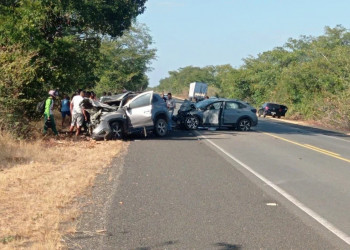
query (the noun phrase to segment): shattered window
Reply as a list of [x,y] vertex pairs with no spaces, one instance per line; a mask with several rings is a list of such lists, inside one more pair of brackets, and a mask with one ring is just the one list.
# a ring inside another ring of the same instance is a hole
[[225,108],[226,109],[238,109],[239,107],[239,105],[237,103],[233,102],[227,102]]

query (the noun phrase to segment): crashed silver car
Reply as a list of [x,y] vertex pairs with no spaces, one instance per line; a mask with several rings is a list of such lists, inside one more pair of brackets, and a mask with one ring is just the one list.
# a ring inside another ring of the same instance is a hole
[[179,110],[177,115],[174,119],[178,125],[190,130],[196,129],[200,126],[206,127],[227,128],[234,128],[243,131],[249,131],[252,126],[256,126],[258,123],[258,119],[256,113],[256,109],[251,106],[247,103],[239,100],[233,99],[211,98],[199,102],[195,104],[188,101],[184,101]]
[[90,120],[89,129],[92,138],[98,140],[121,139],[128,134],[137,133],[143,133],[146,137],[148,133],[152,132],[161,137],[165,136],[168,131],[169,114],[164,100],[157,94],[152,91],[142,93],[138,94],[133,92],[127,92],[119,95],[102,97],[100,101],[93,101],[89,99],[84,99],[81,105],[90,115]]

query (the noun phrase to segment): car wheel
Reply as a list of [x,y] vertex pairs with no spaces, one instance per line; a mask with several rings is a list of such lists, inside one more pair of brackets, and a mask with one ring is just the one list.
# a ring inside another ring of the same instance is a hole
[[251,121],[249,119],[245,118],[244,118],[240,120],[239,120],[238,124],[237,129],[241,131],[249,131],[251,127]]
[[194,116],[189,116],[185,118],[185,125],[186,129],[191,130],[195,130],[197,129],[199,125],[199,121],[198,117]]
[[112,122],[110,126],[111,128],[112,135],[112,139],[122,139],[123,137],[123,133],[122,126],[121,122]]
[[168,131],[168,124],[166,120],[162,118],[160,118],[156,120],[155,125],[155,131],[156,135],[162,137],[166,135]]

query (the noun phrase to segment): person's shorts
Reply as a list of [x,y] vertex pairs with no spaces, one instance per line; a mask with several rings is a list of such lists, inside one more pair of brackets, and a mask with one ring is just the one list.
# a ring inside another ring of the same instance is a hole
[[70,111],[61,111],[62,118],[65,118],[67,116],[71,116],[71,115]]
[[72,118],[71,126],[74,126],[76,124],[77,127],[81,127],[82,126],[84,121],[84,117],[83,114],[81,114],[77,113],[79,114],[74,114]]

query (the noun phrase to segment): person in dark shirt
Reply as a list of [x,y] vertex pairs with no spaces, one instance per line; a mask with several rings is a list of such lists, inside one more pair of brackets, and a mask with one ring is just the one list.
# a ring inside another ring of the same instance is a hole
[[61,110],[62,120],[62,128],[63,128],[65,120],[65,117],[68,116],[69,116],[69,124],[71,123],[71,119],[70,106],[70,101],[68,95],[64,95],[64,97],[62,101],[61,102],[61,108],[60,112]]
[[167,100],[167,98],[164,94],[164,92],[162,92],[162,96],[161,96],[164,101],[166,102]]

